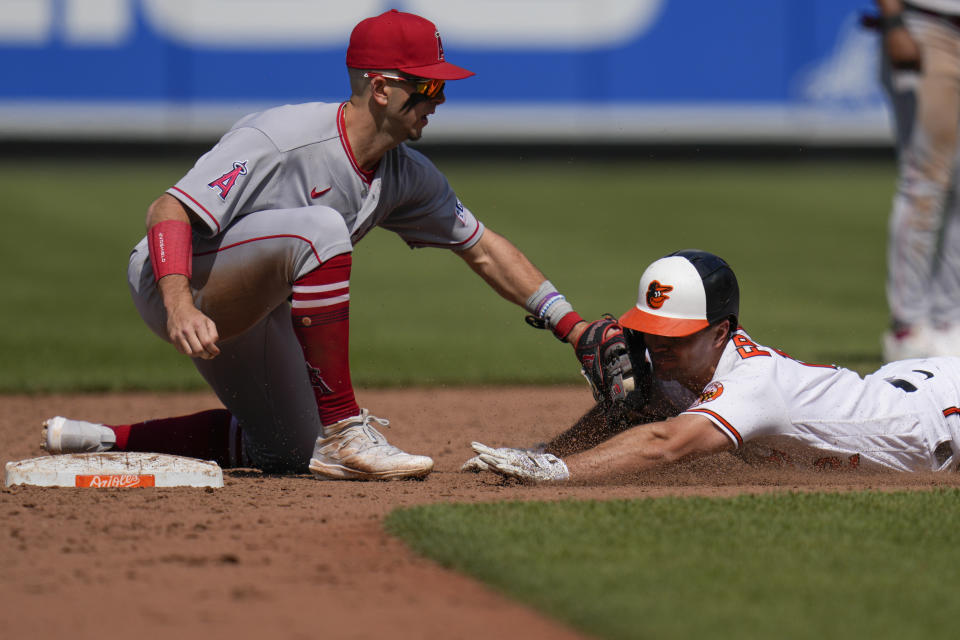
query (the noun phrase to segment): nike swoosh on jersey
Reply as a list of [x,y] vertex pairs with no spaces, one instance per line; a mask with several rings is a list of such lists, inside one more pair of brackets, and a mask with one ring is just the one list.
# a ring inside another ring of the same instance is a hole
[[320,197],[330,191],[332,187],[328,187],[325,189],[318,191],[315,187],[310,191],[311,198],[315,199]]

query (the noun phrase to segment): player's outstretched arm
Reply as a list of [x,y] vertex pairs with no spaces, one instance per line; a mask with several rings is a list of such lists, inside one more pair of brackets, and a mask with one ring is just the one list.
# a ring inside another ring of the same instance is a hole
[[618,423],[615,416],[610,416],[606,406],[597,403],[571,427],[548,442],[545,451],[560,457],[564,457],[587,450],[617,433],[622,431],[630,425]]
[[679,412],[655,385],[647,402],[641,407],[631,407],[632,396],[628,396],[628,402],[598,402],[571,427],[548,442],[545,451],[560,457],[566,457],[592,448],[614,436],[636,426],[664,420],[677,415]]
[[589,450],[564,458],[572,479],[586,482],[608,480],[731,449],[733,445],[727,436],[717,429],[711,421],[703,416],[685,414],[662,421],[637,426],[617,435]]
[[472,446],[480,461],[492,472],[526,482],[551,482],[571,479],[583,483],[610,481],[674,463],[730,449],[734,445],[706,417],[692,415],[682,415],[668,420],[634,427],[615,436],[591,449],[561,459],[552,454],[505,448],[495,449],[476,442]]
[[[156,284],[162,296],[167,315],[168,338],[179,352],[189,356],[211,359],[220,353],[216,343],[219,338],[215,323],[195,306],[187,275],[180,273],[162,274]],[[168,227],[170,223],[177,224],[190,223],[190,216],[187,210],[177,199],[165,193],[153,203],[148,210],[147,219],[148,236],[156,237],[156,230]],[[157,241],[153,240],[151,248],[151,260],[156,265],[155,253]],[[164,246],[162,250],[173,251],[172,247]],[[190,251],[190,245],[188,240],[185,251]]]
[[[528,300],[546,280],[545,275],[514,245],[504,237],[487,228],[477,243],[459,254],[475,273],[481,276],[498,294],[522,308]],[[586,322],[580,322],[572,328],[565,338],[571,345],[575,345],[579,337],[587,326]]]
[[460,257],[500,295],[515,304],[522,306],[526,300],[546,278],[517,247],[504,237],[487,228],[478,242],[471,247],[459,253]]

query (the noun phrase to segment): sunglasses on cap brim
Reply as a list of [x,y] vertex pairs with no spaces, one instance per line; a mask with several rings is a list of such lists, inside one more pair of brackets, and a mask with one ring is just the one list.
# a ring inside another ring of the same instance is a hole
[[429,99],[434,99],[438,97],[442,94],[445,84],[445,80],[419,78],[415,78],[388,74],[367,72],[362,75],[366,78],[380,77],[408,83],[414,87],[415,92],[421,94]]

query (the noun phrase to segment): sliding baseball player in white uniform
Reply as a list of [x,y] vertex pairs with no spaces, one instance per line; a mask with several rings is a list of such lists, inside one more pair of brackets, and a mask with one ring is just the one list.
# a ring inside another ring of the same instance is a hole
[[728,450],[743,450],[748,443],[762,444],[765,456],[778,455],[783,462],[789,460],[779,447],[797,445],[818,465],[856,467],[864,463],[902,471],[956,471],[960,457],[960,359],[949,357],[901,361],[889,364],[864,378],[841,367],[803,363],[774,348],[758,344],[738,326],[739,290],[733,271],[720,257],[701,251],[687,250],[668,255],[649,266],[641,278],[637,305],[621,317],[632,359],[649,358],[653,378],[636,386],[648,390],[642,399],[633,398],[637,410],[627,410],[627,422],[609,420],[610,404],[587,416],[540,451],[490,447],[474,442],[478,456],[464,466],[471,470],[485,469],[527,480],[601,480],[654,468],[680,460]]

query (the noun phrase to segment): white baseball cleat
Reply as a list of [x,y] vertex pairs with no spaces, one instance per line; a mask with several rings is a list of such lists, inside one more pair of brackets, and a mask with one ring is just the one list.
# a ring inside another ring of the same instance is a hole
[[84,453],[93,453],[107,451],[113,448],[116,442],[116,437],[114,431],[104,425],[57,416],[44,421],[42,428],[42,447],[51,454]]
[[925,358],[936,355],[936,350],[933,333],[926,324],[917,324],[905,331],[887,331],[883,337],[883,356],[884,362],[890,362],[918,358]]
[[355,479],[360,480],[418,478],[425,476],[432,471],[434,463],[431,457],[409,454],[388,443],[386,439],[371,423],[387,426],[390,421],[370,415],[367,409],[363,409],[360,415],[342,421],[323,430],[329,435],[318,438],[309,466],[311,472],[320,477],[330,479]]

